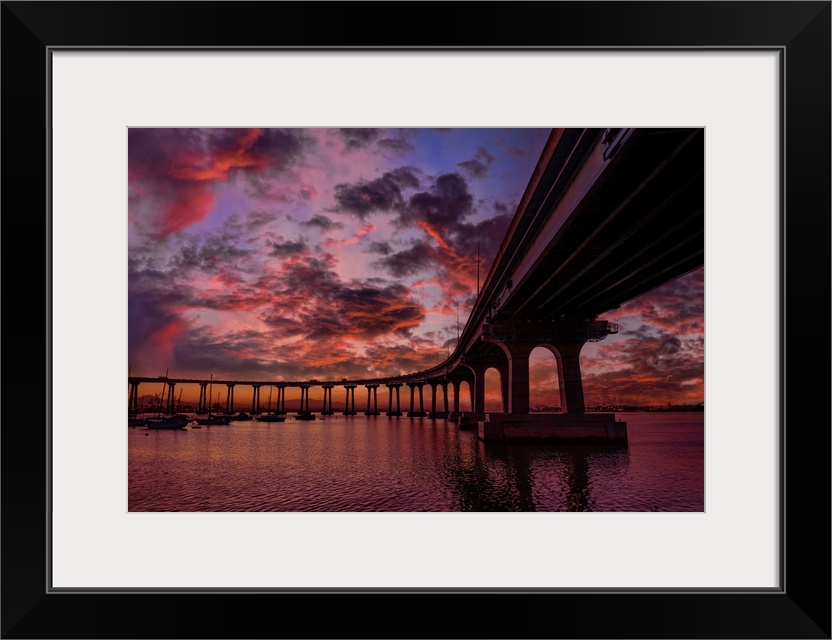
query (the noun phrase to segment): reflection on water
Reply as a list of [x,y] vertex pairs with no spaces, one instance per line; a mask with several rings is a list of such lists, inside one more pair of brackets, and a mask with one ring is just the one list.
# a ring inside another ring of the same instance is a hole
[[475,434],[443,420],[354,416],[333,416],[309,423],[290,419],[283,423],[233,422],[229,425],[169,431],[129,428],[129,511],[369,511],[442,512],[567,511],[704,511],[704,429],[702,413],[628,413],[617,416],[628,423],[629,442],[624,445],[543,445],[482,443]]

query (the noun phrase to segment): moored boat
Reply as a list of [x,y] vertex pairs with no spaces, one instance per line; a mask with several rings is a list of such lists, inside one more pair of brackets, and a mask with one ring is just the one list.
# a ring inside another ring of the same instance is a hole
[[213,414],[211,411],[210,400],[213,395],[213,374],[211,374],[208,398],[209,405],[207,409],[207,415],[195,418],[197,425],[204,425],[208,426],[215,425],[229,425],[232,417],[227,415]]
[[159,416],[146,418],[146,425],[148,429],[182,429],[187,426],[191,419],[187,416],[175,414],[176,415]]
[[255,419],[255,421],[262,422],[282,422],[286,420],[285,415],[273,413],[267,414],[262,414]]
[[284,422],[286,418],[285,419],[285,415],[276,412],[277,407],[275,407],[275,412],[272,412],[271,403],[272,390],[270,386],[268,402],[268,406],[267,413],[258,415],[254,420],[260,422]]

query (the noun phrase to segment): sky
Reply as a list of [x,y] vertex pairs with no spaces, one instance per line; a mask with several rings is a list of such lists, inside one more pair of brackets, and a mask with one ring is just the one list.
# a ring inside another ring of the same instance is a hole
[[[551,131],[543,128],[379,129],[260,129],[133,128],[128,131],[128,360],[133,376],[244,380],[334,380],[391,376],[418,371],[441,361],[452,350],[476,298],[477,276],[483,281]],[[619,323],[619,333],[585,346],[580,357],[587,405],[693,403],[704,401],[704,273],[701,268],[598,318]],[[531,405],[559,404],[555,358],[543,348],[533,351],[531,363]],[[493,404],[498,385],[488,376],[485,390]],[[184,389],[183,401],[195,402],[199,387]],[[234,398],[250,402],[251,390],[240,387]]]

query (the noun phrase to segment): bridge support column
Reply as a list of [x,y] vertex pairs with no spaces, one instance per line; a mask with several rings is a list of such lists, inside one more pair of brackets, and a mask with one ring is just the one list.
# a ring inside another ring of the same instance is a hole
[[355,406],[355,389],[357,385],[345,385],[346,392],[345,409],[342,415],[356,415]]
[[366,386],[368,394],[367,399],[367,407],[364,415],[371,416],[380,415],[377,404],[377,394],[378,384],[369,384],[364,386]]
[[282,385],[278,385],[277,390],[277,395],[276,405],[277,409],[275,413],[286,414],[285,401],[285,389],[286,387]]
[[[400,405],[400,388],[403,383],[388,383],[387,386],[389,390],[389,399],[388,410],[386,414],[388,416],[396,417],[403,416]],[[395,389],[396,403],[396,407],[394,411],[393,407],[393,393]]]
[[322,415],[333,415],[332,404],[332,385],[324,385],[323,388],[324,393],[323,408]]
[[253,391],[251,413],[254,414],[260,414],[260,385],[252,385]]
[[227,386],[227,391],[226,408],[225,413],[230,414],[234,412],[234,384],[228,383]]
[[304,384],[300,386],[301,392],[300,405],[297,414],[297,418],[310,419],[312,415],[309,404],[310,402],[309,385]]
[[553,344],[559,355],[557,359],[562,413],[581,414],[585,413],[585,405],[580,366],[579,355],[584,343],[576,341],[566,341]]
[[[461,385],[461,381],[454,378],[451,383],[454,395],[453,406],[453,411],[449,413],[448,419],[453,422],[458,422],[460,413],[459,408],[460,407],[459,396]],[[447,395],[448,389],[446,384],[445,390],[446,392],[446,407],[447,405]]]
[[134,414],[138,413],[138,397],[139,381],[130,381],[130,392],[128,404],[128,413]]
[[[408,413],[408,417],[424,417],[425,415],[423,399],[423,383],[417,382],[407,383],[411,390],[410,405],[410,410]],[[419,409],[415,411],[415,396],[417,388],[419,395]]]
[[530,403],[529,382],[529,357],[536,344],[513,342],[505,345],[508,354],[507,397],[507,413],[516,414],[529,414]]
[[[447,418],[448,416],[447,380],[435,380],[430,382],[432,389],[432,405],[430,415],[431,418]],[[439,387],[443,389],[444,406],[444,410],[437,410],[437,395]]]
[[175,397],[174,392],[176,383],[172,382],[168,382],[167,385],[168,390],[167,394],[167,398],[165,406],[165,412],[170,414],[175,413]]
[[199,384],[200,388],[200,392],[197,409],[197,414],[204,414],[208,412],[208,406],[207,389],[208,383],[201,382]]
[[472,403],[473,413],[477,415],[480,415],[484,413],[485,404],[484,400],[485,382],[484,380],[487,367],[483,366],[478,366],[473,369],[474,374],[473,397]]

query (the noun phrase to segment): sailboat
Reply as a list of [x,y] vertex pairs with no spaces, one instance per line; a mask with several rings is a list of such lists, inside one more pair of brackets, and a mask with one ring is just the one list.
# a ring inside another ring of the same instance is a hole
[[277,413],[272,413],[271,407],[271,403],[272,389],[270,385],[270,389],[268,403],[268,411],[266,414],[262,414],[255,419],[256,421],[265,422],[285,422],[285,416]]
[[168,372],[166,369],[165,381],[159,405],[159,411],[156,416],[152,417],[146,418],[146,427],[149,429],[182,429],[189,423],[190,419],[186,416],[174,413],[165,415],[161,414],[161,399],[164,398],[164,389],[168,386],[168,405],[172,407],[173,405],[172,388],[167,385],[167,378]]
[[[207,416],[195,418],[198,425],[229,425],[232,417],[225,415],[217,415],[211,413],[211,406],[209,405]],[[213,374],[211,374],[210,388],[209,393],[209,398],[212,398]]]

